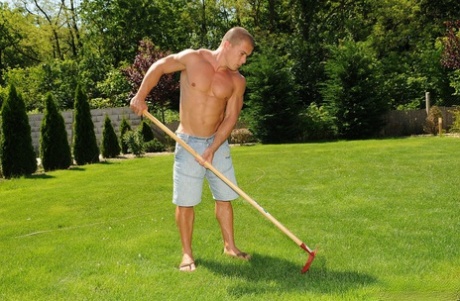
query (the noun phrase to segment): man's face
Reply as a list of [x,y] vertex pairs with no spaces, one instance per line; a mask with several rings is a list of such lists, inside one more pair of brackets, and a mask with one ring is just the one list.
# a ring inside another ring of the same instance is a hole
[[251,44],[245,40],[240,43],[235,45],[228,43],[227,48],[227,66],[230,70],[237,71],[246,61],[247,57],[251,55],[253,48]]

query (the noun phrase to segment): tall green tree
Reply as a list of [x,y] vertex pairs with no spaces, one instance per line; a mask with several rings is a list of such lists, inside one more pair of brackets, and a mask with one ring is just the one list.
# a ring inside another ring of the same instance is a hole
[[27,111],[42,111],[44,103],[41,99],[46,99],[48,93],[52,92],[58,105],[59,109],[73,109],[73,99],[68,97],[68,95],[74,95],[79,77],[79,69],[76,61],[70,60],[62,60],[64,61],[53,60],[52,62],[24,68],[16,68],[8,70],[6,74],[6,78],[9,83],[15,85],[19,93],[23,96]]
[[184,11],[187,6],[187,0],[162,0],[158,1],[138,0],[83,0],[81,4],[82,19],[86,25],[87,34],[84,41],[92,48],[98,51],[103,60],[116,67],[120,67],[123,61],[131,61],[135,55],[137,43],[148,36],[155,44],[167,49],[176,49],[185,47],[189,32],[186,23],[180,21],[184,19],[191,21]]
[[37,169],[36,155],[32,145],[31,130],[28,117],[26,113],[25,106],[21,96],[17,92],[14,86],[10,86],[9,94],[2,107],[1,114],[2,119],[1,126],[0,148],[2,173],[5,178],[10,178],[23,176],[33,174]]
[[375,21],[372,25],[372,31],[367,40],[377,52],[377,57],[381,63],[383,78],[382,84],[386,93],[385,98],[390,99],[391,109],[415,109],[424,107],[424,96],[426,91],[430,91],[433,103],[440,103],[446,98],[450,97],[454,90],[449,85],[449,75],[440,64],[441,56],[438,39],[440,38],[442,23],[431,15],[428,19],[427,15],[434,13],[438,15],[435,11],[428,12],[431,8],[446,1],[431,1],[427,7],[427,1],[397,0],[372,1],[373,10],[372,16]]
[[455,0],[440,0],[436,1],[424,0],[419,1],[420,9],[420,17],[424,19],[422,20],[427,23],[432,23],[435,29],[440,31],[437,33],[442,33],[444,30],[443,26],[444,22],[460,20],[460,2]]
[[225,32],[232,27],[241,25],[241,21],[240,16],[246,15],[248,3],[243,3],[244,1],[233,0],[225,1],[219,1],[199,0],[197,1],[189,1],[187,12],[191,19],[190,25],[193,33],[190,38],[191,46],[195,48],[216,48],[218,47]]
[[281,57],[272,49],[266,47],[263,53],[254,54],[250,65],[244,68],[244,73],[247,79],[246,107],[243,110],[243,119],[247,121],[255,137],[259,139],[262,143],[281,143],[298,141],[300,133],[299,122],[299,103],[295,91],[296,89],[293,77],[289,67],[286,63],[286,58]]
[[75,0],[58,1],[48,0],[20,1],[15,4],[22,10],[29,13],[33,18],[34,26],[40,27],[46,34],[47,42],[51,48],[50,56],[54,59],[63,60],[63,59],[77,56],[81,45],[80,40],[79,23]]
[[73,130],[74,139],[73,144],[73,154],[77,165],[84,165],[99,162],[99,149],[97,145],[97,140],[95,135],[94,126],[91,116],[90,108],[87,99],[80,86],[78,86],[75,95],[74,119]]
[[326,103],[330,111],[335,118],[339,136],[346,139],[354,139],[369,138],[377,134],[384,124],[382,118],[388,107],[385,99],[381,97],[379,66],[374,54],[365,44],[350,41],[331,49],[332,54],[331,58],[327,62],[325,68],[328,78],[324,85],[322,92]]
[[346,38],[358,41],[363,41],[367,39],[371,31],[373,22],[371,1],[365,0],[358,1],[348,0],[336,0],[323,2],[314,0],[294,0],[283,2],[285,11],[288,12],[285,22],[289,24],[278,28],[285,28],[284,33],[288,35],[286,49],[294,63],[292,71],[299,89],[298,94],[306,108],[312,103],[322,104],[322,97],[320,91],[320,87],[325,78],[324,63],[330,55],[328,47],[336,45]]
[[41,60],[45,58],[42,54],[48,50],[43,40],[42,28],[33,25],[34,18],[30,15],[26,14],[20,9],[10,7],[8,3],[1,2],[0,5],[0,85],[6,84],[6,80],[5,75],[6,71],[12,68],[31,66],[41,62]]
[[8,89],[6,88],[2,88],[0,85],[0,112],[1,114],[1,109],[3,105],[3,103],[7,97],[8,93]]
[[45,109],[40,131],[41,131],[40,142],[40,155],[42,164],[45,171],[50,171],[58,169],[66,169],[71,166],[72,162],[71,150],[69,144],[64,120],[58,109],[56,104],[51,94],[48,95],[45,101]]

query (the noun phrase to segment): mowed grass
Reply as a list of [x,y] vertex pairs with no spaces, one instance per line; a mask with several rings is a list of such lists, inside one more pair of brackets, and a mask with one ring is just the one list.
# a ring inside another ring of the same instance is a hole
[[245,262],[223,256],[220,230],[214,216],[214,206],[209,190],[205,188],[202,202],[196,209],[194,244],[197,269],[194,273],[182,273],[176,270],[181,258],[179,237],[174,219],[174,207],[171,203],[173,155],[118,160],[0,182],[0,300],[455,300],[460,299],[460,138],[419,137],[415,138],[325,143],[234,147],[232,153],[240,187],[311,248],[318,248],[318,253],[309,273],[299,274],[309,255],[241,198],[234,203],[236,240],[239,247],[253,255],[253,260]]

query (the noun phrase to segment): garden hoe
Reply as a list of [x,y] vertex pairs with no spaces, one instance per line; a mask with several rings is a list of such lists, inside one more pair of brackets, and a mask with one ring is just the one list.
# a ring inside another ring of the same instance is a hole
[[[204,163],[204,167],[210,170],[230,187],[254,207],[268,219],[285,234],[290,238],[298,245],[309,254],[308,260],[301,271],[302,274],[308,271],[316,255],[316,250],[312,250],[283,225],[272,216],[254,200],[221,173],[210,163],[205,161]],[[175,134],[167,127],[147,111],[145,110],[142,114],[149,119],[157,126],[177,142],[183,147],[199,161],[202,162],[203,160],[201,156],[192,148],[184,141]]]

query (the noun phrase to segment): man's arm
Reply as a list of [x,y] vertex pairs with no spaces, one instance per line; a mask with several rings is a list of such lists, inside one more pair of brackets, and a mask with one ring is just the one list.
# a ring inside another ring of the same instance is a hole
[[213,155],[222,144],[229,137],[237,122],[243,105],[243,97],[245,89],[246,83],[245,79],[241,76],[238,80],[238,84],[236,86],[236,90],[233,96],[228,100],[227,105],[225,111],[225,115],[223,120],[219,126],[215,134],[213,143],[206,149],[202,155],[203,159],[208,162],[212,163]]
[[193,50],[185,50],[181,52],[176,54],[172,54],[161,59],[160,59],[151,65],[145,75],[138,91],[135,96],[131,99],[130,106],[133,111],[137,114],[142,116],[142,112],[148,108],[145,100],[147,96],[150,92],[158,83],[162,75],[175,72],[184,70],[185,66],[184,57]]

